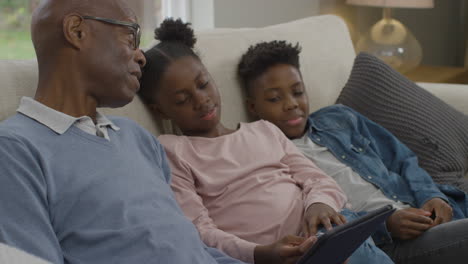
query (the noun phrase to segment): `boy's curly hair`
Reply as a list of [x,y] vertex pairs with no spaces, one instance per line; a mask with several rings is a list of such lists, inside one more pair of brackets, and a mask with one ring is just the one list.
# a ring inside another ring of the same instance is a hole
[[242,86],[245,90],[247,95],[250,95],[249,90],[249,83],[257,78],[269,68],[278,64],[287,64],[296,67],[299,71],[300,67],[299,60],[299,55],[301,51],[301,48],[298,43],[294,45],[285,41],[274,40],[276,41],[265,42],[261,42],[255,45],[250,46],[246,53],[243,54],[237,68],[237,74]]

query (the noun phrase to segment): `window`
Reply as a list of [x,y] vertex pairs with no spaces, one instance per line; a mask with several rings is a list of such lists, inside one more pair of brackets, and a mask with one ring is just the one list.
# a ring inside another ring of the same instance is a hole
[[[40,0],[0,0],[0,59],[31,59],[35,58],[35,52],[31,41],[30,30],[31,15]],[[169,0],[133,0],[127,2],[135,12],[138,18],[143,31],[141,46],[142,48],[146,47],[153,41],[154,29],[162,20],[164,16],[163,5],[167,6],[167,3],[174,2]],[[182,7],[173,4],[169,10],[174,12]],[[162,2],[168,2],[165,4]]]
[[31,13],[40,0],[0,0],[0,59],[21,59],[34,58],[35,56],[34,50],[31,41],[29,29],[30,25]]

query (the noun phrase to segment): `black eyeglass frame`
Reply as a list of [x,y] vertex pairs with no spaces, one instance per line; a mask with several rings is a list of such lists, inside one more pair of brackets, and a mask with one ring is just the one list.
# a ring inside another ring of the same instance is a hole
[[124,26],[129,27],[135,30],[134,37],[134,47],[133,47],[135,50],[139,48],[141,36],[141,29],[139,24],[131,22],[123,21],[116,20],[107,18],[92,16],[85,15],[81,16],[83,19],[87,19],[99,21],[110,24]]

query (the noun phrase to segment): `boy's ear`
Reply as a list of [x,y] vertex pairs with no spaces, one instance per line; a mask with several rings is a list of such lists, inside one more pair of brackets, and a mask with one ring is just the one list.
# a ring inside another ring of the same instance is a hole
[[147,104],[147,105],[151,112],[158,116],[160,118],[165,120],[169,120],[169,117],[163,112],[158,104]]
[[258,114],[257,114],[255,102],[252,98],[248,97],[246,100],[247,107],[249,112],[252,116],[253,117],[258,118]]

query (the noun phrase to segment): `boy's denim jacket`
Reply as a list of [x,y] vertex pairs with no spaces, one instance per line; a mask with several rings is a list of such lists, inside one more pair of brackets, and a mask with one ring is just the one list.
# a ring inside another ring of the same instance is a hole
[[[465,218],[467,214],[467,201],[466,194],[452,186],[435,184],[429,174],[418,166],[417,158],[414,153],[383,127],[366,118],[350,108],[342,105],[334,105],[323,108],[309,116],[308,121],[307,132],[310,139],[317,144],[327,147],[340,161],[349,166],[362,177],[369,182],[377,186],[388,198],[409,204],[413,207],[420,208],[429,200],[437,197],[449,202],[453,209],[455,219]],[[383,224],[380,229],[372,236],[376,244],[391,243],[391,236]]]

